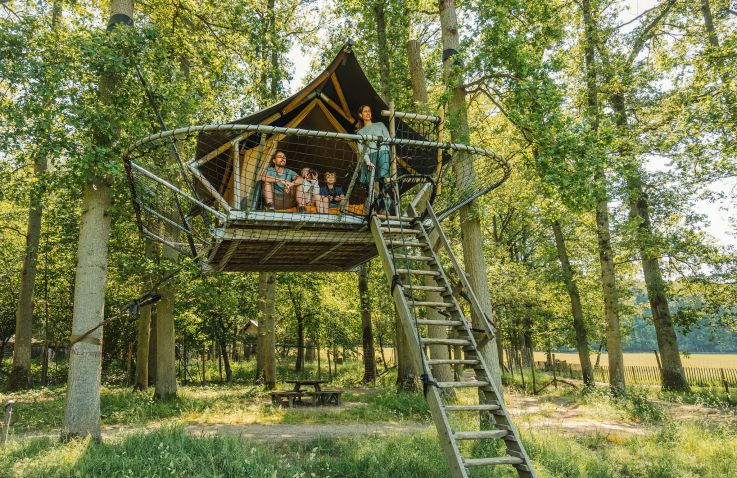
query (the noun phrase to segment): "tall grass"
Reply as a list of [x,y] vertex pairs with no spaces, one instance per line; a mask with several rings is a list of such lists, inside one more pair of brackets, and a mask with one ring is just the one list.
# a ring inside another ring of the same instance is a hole
[[[192,436],[176,426],[145,434],[130,435],[98,445],[85,441],[62,444],[50,439],[10,442],[0,453],[0,476],[81,477],[150,477],[154,476],[219,477],[324,477],[431,478],[448,477],[448,468],[435,433],[382,437],[352,437],[272,444],[264,444],[229,436]],[[552,430],[523,434],[523,439],[541,478],[724,478],[732,476],[737,468],[737,433],[734,428],[670,422],[651,435],[629,437],[589,434],[571,437]],[[487,469],[472,472],[473,477],[499,478],[516,476],[510,468]]]

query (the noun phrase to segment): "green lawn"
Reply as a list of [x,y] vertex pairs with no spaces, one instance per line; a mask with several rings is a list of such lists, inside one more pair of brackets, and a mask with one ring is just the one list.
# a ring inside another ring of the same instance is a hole
[[[52,439],[13,441],[0,452],[0,476],[91,477],[215,476],[220,477],[419,477],[447,477],[447,466],[434,433],[385,437],[359,437],[273,444],[261,444],[233,437],[194,437],[175,426],[144,434],[136,434],[110,440],[100,446],[85,440],[63,445]],[[703,477],[724,478],[732,475],[737,466],[737,436],[734,429],[670,423],[652,434],[642,437],[612,439],[600,434],[586,434],[571,438],[552,431],[524,433],[523,437],[541,477],[572,477],[601,478],[610,477],[657,478]],[[498,469],[493,472],[481,472],[474,475],[492,477],[515,476],[510,470]]]
[[[304,441],[256,442],[234,436],[193,436],[182,427],[191,424],[282,424],[405,422],[429,422],[429,414],[421,394],[395,393],[392,376],[386,375],[375,387],[359,388],[360,365],[347,364],[336,378],[334,386],[351,389],[344,394],[346,406],[339,409],[286,409],[271,407],[267,392],[246,384],[194,385],[181,386],[178,400],[163,403],[153,400],[150,393],[133,392],[130,387],[104,386],[101,407],[103,427],[156,425],[155,431],[113,435],[98,445],[85,440],[61,445],[55,437],[63,418],[65,388],[60,386],[1,396],[16,399],[10,442],[0,450],[0,477],[170,477],[424,477],[446,477],[448,469],[435,432],[387,436],[355,436]],[[549,390],[536,400],[536,410],[517,419],[529,452],[541,477],[631,477],[654,478],[729,477],[737,470],[737,423],[735,409],[717,396],[702,391],[689,395],[663,394],[653,389],[631,389],[627,398],[614,398],[604,389],[586,391],[564,387]],[[631,423],[644,431],[641,435],[537,427],[535,421],[561,415],[557,408],[561,403],[576,413],[577,420],[610,420]],[[673,407],[680,402],[721,407],[719,418],[675,420]],[[509,468],[481,471],[473,475],[491,477],[516,476]],[[477,416],[459,418],[459,426],[474,426]],[[468,449],[473,456],[487,455],[495,450]],[[25,433],[47,433],[49,437],[27,438]],[[278,375],[286,379],[295,375],[286,368]],[[471,395],[459,394],[458,402],[472,401]],[[241,367],[239,374],[245,378],[250,371]],[[521,401],[524,397],[516,395],[511,402]]]

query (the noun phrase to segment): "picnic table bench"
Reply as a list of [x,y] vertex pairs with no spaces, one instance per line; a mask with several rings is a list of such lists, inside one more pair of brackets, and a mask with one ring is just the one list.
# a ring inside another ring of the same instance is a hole
[[309,391],[303,392],[304,395],[310,397],[312,405],[340,405],[340,398],[343,391],[337,390],[322,390],[320,391],[311,392]]
[[[321,384],[328,382],[324,380],[290,380],[285,382],[295,385],[292,391],[275,391],[271,392],[272,404],[290,407],[303,403],[302,398],[309,397],[309,403],[314,406],[329,405],[340,405],[340,401],[342,390],[321,390]],[[314,391],[301,390],[303,385],[312,386]]]
[[292,407],[298,402],[301,402],[302,394],[301,392],[289,391],[272,391],[271,396],[272,404],[276,406],[283,405],[283,406]]

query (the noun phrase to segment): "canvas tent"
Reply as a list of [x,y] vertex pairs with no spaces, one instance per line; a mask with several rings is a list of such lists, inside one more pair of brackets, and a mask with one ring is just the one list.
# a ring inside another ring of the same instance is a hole
[[[207,260],[215,270],[232,271],[343,271],[352,269],[375,256],[377,252],[364,216],[367,187],[357,181],[358,169],[363,162],[359,153],[361,145],[354,136],[358,125],[353,116],[361,105],[369,105],[374,113],[374,120],[390,124],[380,113],[389,108],[369,82],[348,43],[320,75],[297,93],[272,106],[219,128],[198,132],[193,161],[189,163],[197,199],[227,212],[227,220],[215,232],[216,239],[207,252]],[[273,212],[265,211],[262,190],[264,173],[277,149],[286,152],[288,168],[298,172],[305,166],[320,171],[319,182],[324,186],[324,172],[334,172],[346,198],[328,214],[316,214],[316,207],[308,208],[305,213],[297,213],[297,207]],[[448,159],[435,148],[421,148],[401,144],[395,146],[397,175],[406,173],[438,175],[438,159]],[[395,137],[411,140],[434,141],[438,138],[426,138],[400,117],[394,121]],[[353,139],[336,138],[334,133],[353,134]],[[232,129],[249,125],[259,128],[255,130]],[[289,132],[268,128],[290,128]]]
[[[287,136],[283,134],[261,134],[254,132],[208,131],[199,135],[197,145],[197,167],[202,176],[198,184],[201,197],[211,200],[215,192],[226,202],[242,210],[253,209],[260,205],[260,197],[253,197],[258,191],[258,183],[276,149],[282,149],[288,153],[288,168],[298,172],[304,167],[315,168],[321,172],[332,171],[337,173],[338,182],[345,190],[350,187],[358,157],[357,144],[305,136]],[[380,112],[389,108],[372,86],[360,66],[351,46],[347,43],[325,70],[299,92],[270,107],[233,122],[237,124],[264,125],[353,134],[357,130],[356,112],[360,105],[369,105],[374,113],[374,121],[388,121],[380,116]],[[421,154],[400,146],[397,151],[398,163],[398,174],[411,173],[437,174],[437,152],[425,149]],[[397,123],[398,136],[410,139],[427,139],[400,119]],[[366,192],[360,186],[352,189],[351,203],[362,204]],[[232,145],[237,141],[241,161],[238,167],[234,167]]]

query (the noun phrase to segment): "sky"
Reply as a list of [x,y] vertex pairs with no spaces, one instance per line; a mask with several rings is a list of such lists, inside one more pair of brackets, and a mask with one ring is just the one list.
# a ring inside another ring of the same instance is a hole
[[[701,201],[696,204],[697,211],[706,215],[708,223],[706,231],[714,237],[719,244],[737,247],[737,237],[735,233],[735,227],[730,224],[730,218],[737,218],[737,209],[733,201],[737,193],[737,181],[723,181],[713,184],[710,189],[724,194],[723,204],[715,204],[705,201]],[[290,92],[295,92],[307,82],[305,76],[309,71],[309,67],[313,59],[309,53],[302,52],[300,47],[293,46],[289,53],[289,57],[293,64],[294,70],[293,78],[290,84]],[[624,3],[627,8],[622,15],[622,20],[626,21],[640,14],[644,11],[651,8],[657,4],[657,0],[625,0]],[[647,165],[650,170],[667,170],[669,165],[654,160]]]

